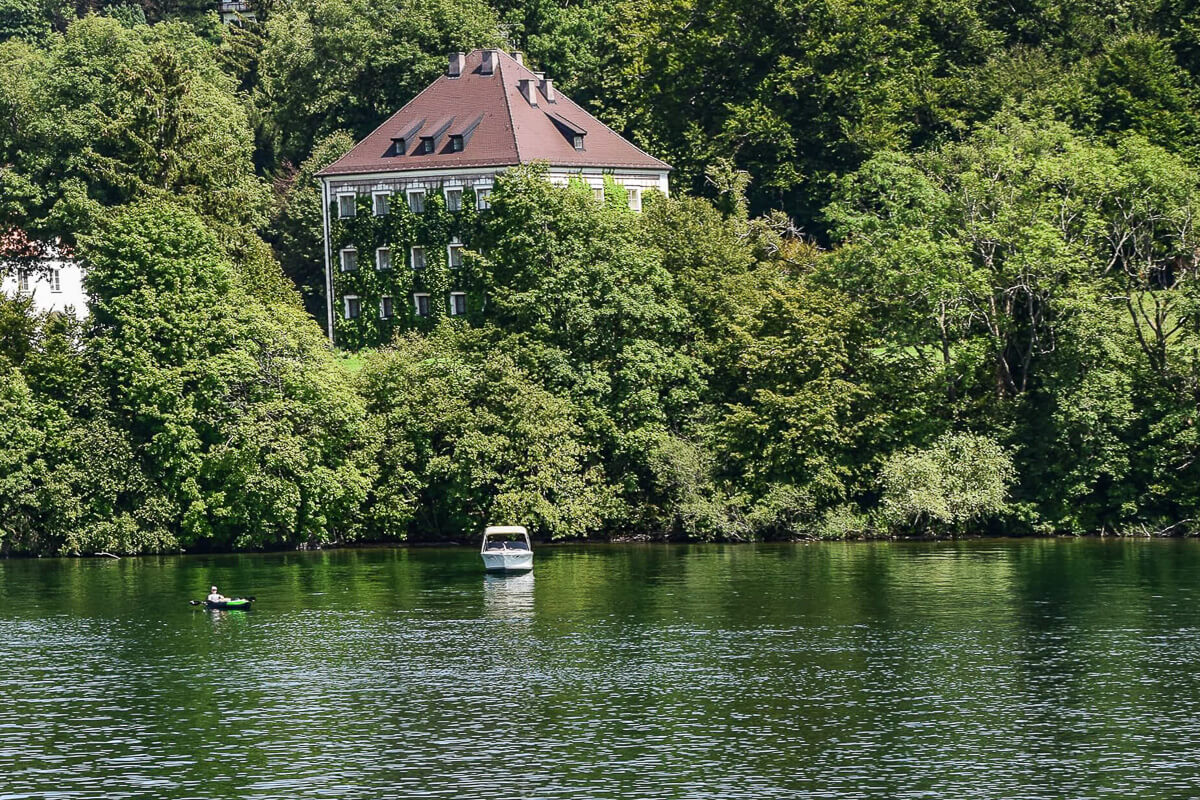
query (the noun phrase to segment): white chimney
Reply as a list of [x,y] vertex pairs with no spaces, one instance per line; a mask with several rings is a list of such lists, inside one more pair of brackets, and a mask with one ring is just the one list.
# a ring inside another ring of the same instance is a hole
[[519,88],[521,93],[533,108],[538,106],[538,97],[536,80],[526,78],[519,80]]
[[495,54],[495,50],[485,50],[482,52],[481,73],[485,75],[490,75],[494,73]]
[[548,78],[542,78],[540,82],[540,88],[548,103],[556,103],[556,95],[552,80]]
[[520,51],[514,51],[509,54],[519,65],[524,65],[523,58],[523,53]]
[[449,54],[449,61],[447,74],[451,77],[459,77],[461,76],[465,58],[465,54],[461,52],[453,52]]

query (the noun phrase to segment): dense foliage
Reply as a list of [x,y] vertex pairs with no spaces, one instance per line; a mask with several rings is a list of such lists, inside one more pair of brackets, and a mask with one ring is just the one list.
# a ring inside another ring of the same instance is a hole
[[[1195,226],[1200,177],[1200,11],[1183,2],[967,4],[954,0],[566,2],[271,0],[257,3],[258,22],[222,27],[212,4],[191,0],[0,0],[0,228],[73,249],[88,266],[91,317],[38,316],[24,299],[0,299],[0,552],[64,553],[282,546],[361,539],[464,538],[489,521],[522,521],[543,537],[625,536],[724,539],[975,533],[1194,532],[1200,513],[1200,247]],[[397,317],[338,321],[341,343],[391,342],[373,353],[337,354],[326,345],[320,196],[312,176],[414,95],[442,69],[446,52],[482,46],[518,47],[601,119],[675,165],[673,197],[649,196],[638,215],[613,183],[600,203],[583,186],[552,187],[535,166],[499,179],[488,210],[451,213],[432,195],[424,213],[361,214],[333,225],[336,246],[357,248],[362,267],[335,280],[373,305],[394,297]],[[373,250],[387,244],[398,267],[414,245],[426,246],[426,270],[372,270]],[[412,289],[430,292],[434,316],[421,320],[402,310]],[[450,319],[442,306],[448,290],[468,292],[468,314]],[[3,271],[35,263],[29,252],[0,252]],[[461,268],[449,269],[445,245],[470,240]]]

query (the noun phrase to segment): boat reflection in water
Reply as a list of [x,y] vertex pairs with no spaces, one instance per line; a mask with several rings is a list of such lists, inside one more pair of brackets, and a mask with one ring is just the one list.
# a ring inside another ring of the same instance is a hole
[[532,619],[534,615],[534,575],[532,571],[519,574],[488,574],[484,576],[484,608],[485,616],[495,619]]

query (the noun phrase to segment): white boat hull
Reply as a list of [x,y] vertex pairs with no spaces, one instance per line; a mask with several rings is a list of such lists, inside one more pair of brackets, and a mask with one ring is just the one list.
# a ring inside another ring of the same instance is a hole
[[487,571],[508,572],[516,572],[532,570],[533,551],[523,551],[488,551],[481,554]]

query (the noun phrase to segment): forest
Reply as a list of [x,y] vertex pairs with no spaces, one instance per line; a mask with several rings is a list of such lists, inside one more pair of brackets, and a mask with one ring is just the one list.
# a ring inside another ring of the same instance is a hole
[[[0,554],[132,553],[297,547],[368,541],[468,541],[487,523],[524,523],[540,539],[732,540],[974,535],[1187,535],[1200,531],[1200,246],[1195,217],[1200,178],[1200,6],[1187,0],[965,2],[961,0],[371,0],[259,0],[254,21],[223,26],[213,1],[0,0],[0,229],[68,249],[86,265],[90,316],[38,315],[24,297],[0,300]],[[389,346],[355,353],[331,349],[322,329],[321,203],[314,176],[442,72],[447,52],[479,47],[516,49],[606,124],[674,166],[671,197],[647,196],[642,214],[577,187],[551,187],[535,164],[505,173],[477,225],[484,248],[467,261],[475,285],[486,288],[487,314],[399,332]],[[0,272],[37,266],[36,246],[0,252]]]

